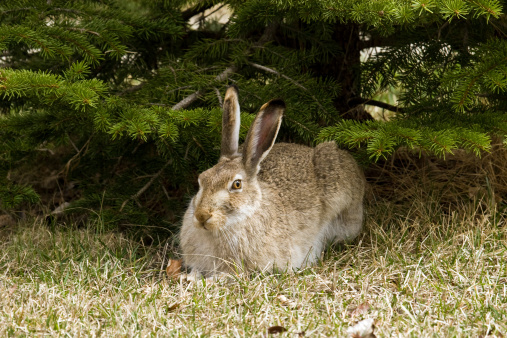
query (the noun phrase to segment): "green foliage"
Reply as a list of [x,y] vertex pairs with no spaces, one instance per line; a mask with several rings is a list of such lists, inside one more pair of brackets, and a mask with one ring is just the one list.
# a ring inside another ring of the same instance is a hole
[[[444,156],[459,147],[479,156],[490,149],[491,135],[507,135],[507,27],[503,1],[493,0],[319,0],[191,1],[105,0],[99,1],[13,0],[0,3],[0,199],[4,210],[38,202],[52,208],[65,201],[72,202],[69,212],[92,210],[104,227],[175,224],[191,193],[195,192],[195,175],[218,160],[221,129],[221,100],[228,84],[239,86],[242,117],[240,140],[244,138],[258,108],[273,97],[283,98],[288,106],[278,139],[307,144],[332,140],[372,161],[386,158],[400,146]],[[364,119],[364,110],[377,106],[396,111],[389,121]],[[377,102],[373,98],[394,88],[399,95],[397,102]],[[56,176],[58,189],[47,192],[48,179]],[[76,192],[68,196],[71,185]]]
[[396,121],[389,123],[370,121],[363,123],[351,120],[347,120],[331,127],[323,128],[318,136],[321,141],[334,140],[345,147],[365,149],[370,158],[375,161],[381,158],[385,158],[398,148],[403,147],[425,151],[445,157],[445,153],[452,153],[453,149],[461,148],[472,152],[479,157],[482,152],[490,150],[490,137],[485,133],[457,127],[437,130],[423,126],[416,128],[407,127],[406,121]]
[[[38,71],[4,69],[0,71],[1,84],[0,90],[4,99],[11,100],[18,98],[24,98],[32,100],[36,103],[49,107],[56,104],[67,105],[71,110],[83,111],[88,107],[96,108],[100,98],[107,92],[107,88],[100,80],[94,79],[87,80],[69,81],[60,76]],[[84,73],[77,76],[78,72],[86,72],[86,68],[78,63],[74,65],[65,73],[66,77],[73,78],[83,77]]]
[[17,207],[24,202],[29,203],[35,203],[39,201],[39,197],[33,189],[29,187],[11,184],[10,183],[2,182],[5,184],[0,191],[0,204],[2,208],[7,209],[11,209]]

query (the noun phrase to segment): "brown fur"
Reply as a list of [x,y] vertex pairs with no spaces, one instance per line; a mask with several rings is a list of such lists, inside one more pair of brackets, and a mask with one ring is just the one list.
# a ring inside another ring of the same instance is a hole
[[[244,154],[228,158],[221,158],[218,164],[201,174],[199,179],[201,187],[185,214],[180,237],[184,263],[197,273],[212,274],[216,272],[230,272],[237,268],[254,269],[277,268],[299,268],[316,260],[327,242],[334,240],[349,240],[355,237],[361,229],[363,214],[362,204],[365,184],[364,176],[353,158],[346,152],[341,150],[333,143],[323,143],[314,148],[301,145],[284,143],[272,145],[276,137],[283,108],[278,100],[264,106],[256,117],[246,141]],[[241,192],[231,189],[231,183],[241,175],[243,179]],[[260,157],[260,172],[256,170],[259,166],[252,149],[264,149]],[[262,131],[269,135],[264,139],[255,134]],[[263,144],[249,144],[252,139]],[[269,118],[263,119],[267,113]]]

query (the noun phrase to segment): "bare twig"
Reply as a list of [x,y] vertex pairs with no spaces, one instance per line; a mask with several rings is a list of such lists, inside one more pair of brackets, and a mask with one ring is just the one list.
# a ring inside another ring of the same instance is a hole
[[[166,92],[164,92],[164,95],[170,94],[170,93],[181,90],[190,88],[193,86],[188,85],[186,86],[182,86],[171,90]],[[169,86],[166,86],[166,90],[168,87]],[[173,71],[174,73],[174,70]]]
[[294,124],[295,124],[311,133],[313,132],[309,129],[309,128],[297,121],[287,116],[284,116],[284,120],[285,119],[289,121]]
[[171,159],[150,179],[136,194],[133,195],[128,199],[123,202],[119,212],[121,212],[127,203],[132,200],[136,200],[140,196],[154,183],[156,179],[158,179],[165,169],[169,165],[174,161]]
[[278,71],[268,67],[251,62],[249,64],[255,68],[274,74],[275,74],[289,81],[298,87],[309,93],[309,94],[314,100],[322,111],[327,112],[322,105],[312,93],[305,87],[295,80],[285,75]]
[[79,31],[81,33],[89,33],[100,37],[101,36],[100,33],[93,31],[82,28],[72,27],[67,27],[66,29],[74,31]]
[[350,31],[349,39],[346,46],[345,52],[343,58],[342,65],[341,65],[339,73],[336,79],[341,80],[341,76],[343,72],[346,67],[347,55],[348,55],[350,46],[353,40],[354,27],[352,27],[352,28]]
[[[111,172],[110,176],[106,178],[103,184],[105,187],[109,182],[115,175],[117,171],[121,164],[124,157],[124,154],[118,158],[118,159],[115,165],[111,171]],[[138,143],[134,149],[132,150],[131,154],[134,154],[138,149],[141,145],[141,143]]]
[[[274,36],[279,25],[279,22],[273,22],[267,26],[263,34],[259,40],[252,47],[257,47],[262,45],[269,41],[274,39]],[[205,91],[201,89],[191,94],[176,104],[171,108],[174,110],[178,110],[183,109],[187,107],[194,102],[201,96],[203,95]],[[217,83],[225,80],[226,78],[237,70],[237,65],[232,65],[227,68],[214,79]]]
[[203,150],[204,153],[205,151],[204,147],[200,144],[194,136],[192,136],[192,138],[199,148],[201,148],[201,150]]
[[498,33],[504,36],[504,38],[507,38],[507,34],[499,27],[495,24],[494,20],[491,20],[489,23],[495,28]]
[[186,97],[182,100],[176,104],[171,108],[174,110],[178,110],[183,109],[187,107],[191,104],[198,99],[199,96],[203,95],[204,91],[203,90],[199,90],[195,92]]
[[[173,110],[178,110],[183,109],[187,107],[195,101],[201,96],[203,95],[205,91],[203,90],[198,90],[185,98],[172,107]],[[224,81],[230,74],[234,73],[237,69],[236,65],[232,65],[227,68],[221,73],[215,77],[214,81],[219,82]]]
[[162,183],[161,187],[168,201],[174,200],[178,198],[179,197],[170,197],[167,190],[163,184]]
[[203,13],[202,11],[203,15],[199,20],[201,21],[212,15],[221,9],[225,6],[227,5],[223,4],[219,6],[215,9],[209,13],[205,15],[204,16],[204,11]]
[[76,151],[78,154],[79,152],[79,150],[75,144],[70,137],[68,133],[66,133],[67,137],[69,140],[69,141],[73,147]]
[[[78,10],[66,8],[52,8],[51,11],[59,11],[78,14],[83,14],[83,12]],[[49,2],[48,0],[48,4],[50,4]]]
[[90,142],[94,135],[94,133],[92,133],[92,134],[86,142],[81,149],[79,149],[77,153],[67,162],[64,168],[60,173],[66,173],[69,171],[71,163],[83,153],[85,153],[88,147]]
[[357,105],[362,104],[375,106],[395,112],[403,113],[403,108],[396,106],[380,101],[370,99],[366,99],[358,97],[351,99],[348,103],[352,105]]
[[220,107],[223,107],[223,102],[220,92],[218,88],[214,87],[215,92],[218,100],[219,102]]
[[156,103],[147,103],[148,105],[155,106],[159,106],[164,107],[169,106],[168,104]]

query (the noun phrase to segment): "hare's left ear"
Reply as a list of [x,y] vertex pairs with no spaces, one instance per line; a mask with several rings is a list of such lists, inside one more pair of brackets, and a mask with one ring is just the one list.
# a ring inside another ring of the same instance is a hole
[[224,100],[223,107],[222,128],[221,157],[230,157],[236,155],[238,152],[238,148],[240,124],[240,109],[238,97],[238,90],[236,86],[232,86],[227,89]]
[[251,126],[245,141],[243,153],[243,163],[247,172],[247,174],[252,176],[257,174],[259,170],[259,164],[268,154],[275,142],[281,123],[283,114],[285,110],[285,104],[281,99],[276,99],[270,101],[262,106]]

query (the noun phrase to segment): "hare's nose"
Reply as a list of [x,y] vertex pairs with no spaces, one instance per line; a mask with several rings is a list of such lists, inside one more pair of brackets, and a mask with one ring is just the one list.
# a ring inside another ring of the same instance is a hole
[[212,217],[211,213],[204,211],[197,211],[199,212],[195,212],[195,216],[198,222],[205,228],[205,223]]

